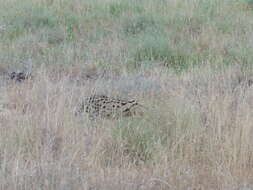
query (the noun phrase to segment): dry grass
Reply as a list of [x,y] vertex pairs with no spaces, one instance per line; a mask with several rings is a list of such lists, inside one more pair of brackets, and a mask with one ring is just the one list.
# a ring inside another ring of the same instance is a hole
[[[242,189],[252,185],[253,174],[252,165],[252,105],[252,87],[247,85],[248,77],[252,72],[242,72],[240,68],[235,66],[215,71],[209,65],[180,75],[161,71],[145,78],[145,82],[156,79],[161,82],[153,94],[151,88],[149,93],[140,94],[138,91],[132,90],[131,94],[136,96],[148,108],[142,117],[130,118],[124,118],[120,120],[99,120],[95,123],[91,123],[85,116],[75,117],[74,111],[79,99],[91,93],[98,82],[92,84],[87,81],[83,87],[74,83],[67,77],[58,81],[51,80],[42,67],[33,80],[22,83],[11,83],[1,88],[1,103],[4,107],[1,111],[0,121],[1,129],[0,137],[1,173],[1,189],[8,189],[160,189]],[[107,89],[111,81],[99,79]],[[109,86],[112,92],[116,91],[120,95],[120,90]]]
[[[237,190],[253,190],[253,143],[252,138],[253,108],[252,65],[253,55],[252,0],[229,1],[221,0],[156,0],[130,1],[120,0],[34,0],[12,0],[6,1],[0,0],[0,189],[155,189],[204,190],[208,189]],[[135,99],[146,107],[142,116],[112,120],[101,119],[94,122],[89,121],[87,115],[75,116],[76,107],[83,98],[94,93],[104,94],[125,99]],[[32,79],[19,84],[8,80],[8,72],[25,70],[32,73]]]

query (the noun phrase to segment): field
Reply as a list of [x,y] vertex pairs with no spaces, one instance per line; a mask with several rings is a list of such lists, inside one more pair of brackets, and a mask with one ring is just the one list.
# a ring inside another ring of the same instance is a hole
[[[253,0],[65,0],[0,0],[0,189],[37,189],[138,190],[253,190],[253,185],[253,60]],[[137,100],[145,107],[144,114],[131,117],[124,117],[117,119],[100,119],[91,122],[86,114],[75,116],[75,111],[79,103],[86,97],[94,93]],[[31,72],[32,78],[22,82],[11,81],[8,74],[13,71]]]

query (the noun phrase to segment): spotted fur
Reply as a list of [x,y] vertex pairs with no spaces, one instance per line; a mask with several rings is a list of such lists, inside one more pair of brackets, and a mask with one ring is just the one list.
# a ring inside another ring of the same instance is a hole
[[126,117],[131,116],[136,114],[135,112],[135,108],[141,105],[135,100],[125,100],[114,98],[109,97],[104,95],[94,95],[85,99],[85,100],[81,105],[77,112],[77,113],[86,112],[92,120],[98,117],[105,118],[116,118],[121,116]]

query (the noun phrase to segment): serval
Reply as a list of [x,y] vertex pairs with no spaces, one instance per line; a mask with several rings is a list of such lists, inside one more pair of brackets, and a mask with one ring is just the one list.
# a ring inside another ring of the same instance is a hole
[[142,111],[141,111],[136,108],[144,107],[135,100],[126,100],[115,98],[109,97],[105,95],[93,95],[85,99],[85,101],[80,104],[80,106],[75,113],[76,115],[83,112],[86,112],[91,120],[93,120],[99,117],[102,118],[108,118],[115,119],[121,117],[127,117],[132,116],[138,114],[142,114]]

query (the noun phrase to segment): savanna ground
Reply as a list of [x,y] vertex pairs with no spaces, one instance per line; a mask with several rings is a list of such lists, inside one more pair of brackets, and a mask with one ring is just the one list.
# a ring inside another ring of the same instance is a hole
[[[0,189],[134,189],[208,190],[206,189],[245,190],[253,189],[253,90],[252,85],[253,35],[253,1],[249,0],[90,0],[0,0],[0,183]],[[98,120],[95,124],[88,120],[86,115],[74,116],[74,110],[83,97],[94,93],[137,99],[146,107],[143,116],[113,120]],[[29,70],[34,78],[23,83],[18,83],[8,80],[8,71]]]

